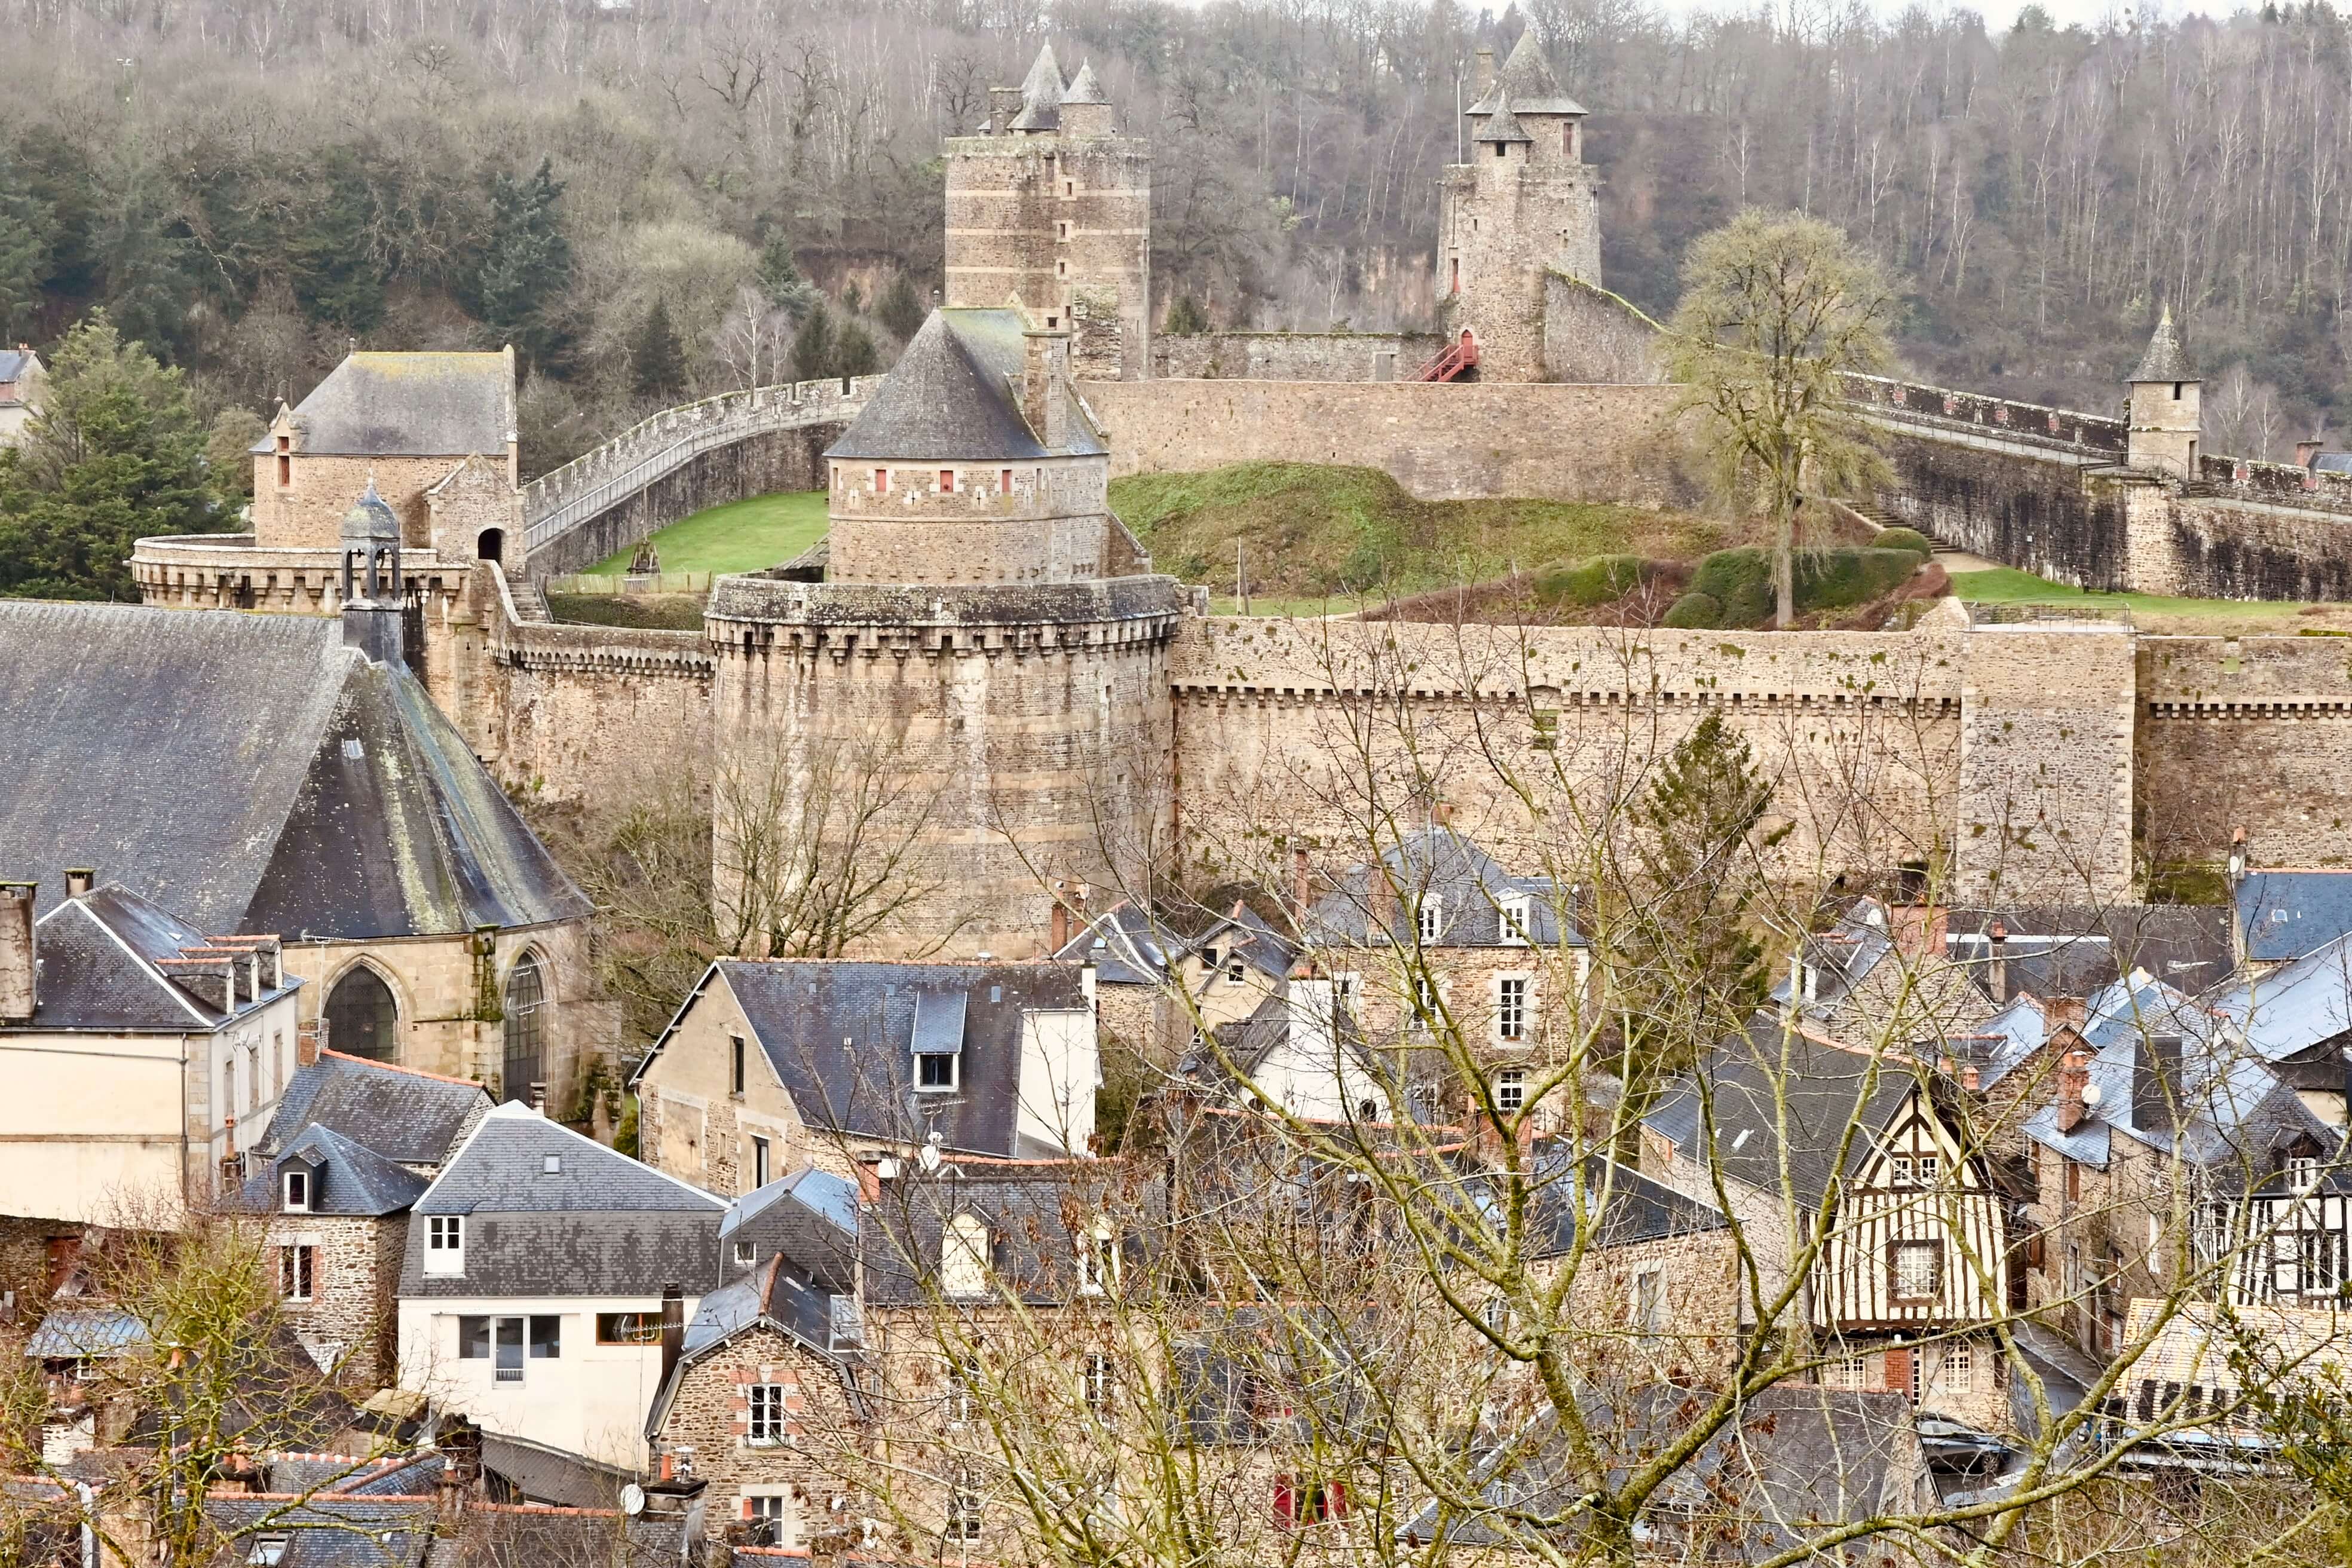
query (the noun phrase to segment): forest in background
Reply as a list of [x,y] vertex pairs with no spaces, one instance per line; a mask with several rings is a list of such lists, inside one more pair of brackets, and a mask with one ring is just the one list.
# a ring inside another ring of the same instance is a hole
[[1906,281],[1902,352],[1920,376],[2037,401],[2111,409],[2161,300],[2174,300],[2208,372],[2211,447],[2273,457],[2343,403],[2352,332],[2352,41],[2326,5],[2084,29],[1960,10],[1889,14],[1807,1],[1678,16],[1632,0],[1524,0],[1495,16],[1444,0],[1223,0],[1199,8],[1128,0],[0,0],[0,33],[20,39],[0,149],[0,334],[44,344],[94,306],[186,374],[203,415],[299,395],[352,342],[386,348],[518,345],[530,368],[522,410],[528,467],[548,467],[660,405],[760,380],[885,363],[935,295],[941,260],[940,140],[983,119],[987,88],[1018,81],[1045,40],[1069,71],[1091,59],[1128,126],[1155,146],[1154,305],[1190,296],[1217,326],[1379,328],[1429,321],[1437,170],[1455,155],[1455,101],[1476,55],[1534,25],[1591,118],[1588,154],[1601,171],[1605,282],[1654,313],[1671,309],[1685,245],[1748,205],[1798,208],[1842,224]]

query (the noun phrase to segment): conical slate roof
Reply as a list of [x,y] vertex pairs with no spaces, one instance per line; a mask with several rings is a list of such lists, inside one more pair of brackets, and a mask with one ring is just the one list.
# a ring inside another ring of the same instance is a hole
[[[1021,409],[1017,389],[1024,371],[1025,322],[1015,310],[956,308],[937,310],[908,343],[878,390],[839,439],[826,450],[826,458],[913,462],[966,462],[1034,458],[1050,455],[1031,429]],[[1098,453],[1105,449],[1082,413],[1073,408],[1072,442],[1063,453]]]
[[1009,128],[1015,131],[1036,132],[1058,129],[1060,103],[1065,100],[1064,85],[1051,45],[1045,45],[1022,86],[1024,108]]
[[1523,31],[1500,71],[1492,89],[1466,111],[1474,115],[1495,114],[1507,98],[1517,114],[1584,116],[1588,110],[1566,94],[1537,43],[1533,27]]
[[1061,100],[1065,104],[1101,105],[1108,102],[1089,61],[1082,63],[1081,70],[1070,83]]
[[2168,303],[2164,308],[2143,359],[2129,379],[2134,383],[2172,382],[2197,380],[2199,375],[2192,360],[2179,341]]
[[400,542],[400,526],[391,508],[379,497],[371,474],[363,493],[347,512],[341,524],[340,536],[345,542]]
[[1513,112],[1507,89],[1498,89],[1490,100],[1493,106],[1473,136],[1474,142],[1501,143],[1506,142],[1532,143],[1533,138],[1525,131]]

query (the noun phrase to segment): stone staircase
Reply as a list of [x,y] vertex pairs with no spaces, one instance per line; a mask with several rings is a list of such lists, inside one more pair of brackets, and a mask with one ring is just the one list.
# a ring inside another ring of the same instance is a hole
[[522,622],[550,623],[553,619],[541,584],[532,580],[519,567],[513,564],[502,564],[499,570],[515,618]]

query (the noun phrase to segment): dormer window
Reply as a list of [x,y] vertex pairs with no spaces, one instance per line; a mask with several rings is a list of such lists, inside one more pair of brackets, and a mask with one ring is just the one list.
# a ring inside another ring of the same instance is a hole
[[283,1205],[285,1213],[304,1214],[310,1212],[310,1174],[306,1169],[289,1169],[283,1173]]
[[1499,901],[1499,941],[1503,946],[1529,946],[1529,896],[1525,893],[1507,894]]
[[427,1275],[455,1276],[464,1274],[464,1215],[428,1215],[423,1271]]
[[1439,895],[1428,894],[1422,899],[1417,909],[1417,918],[1419,940],[1424,945],[1437,943],[1444,930],[1443,900]]
[[952,1092],[957,1087],[957,1056],[945,1053],[922,1053],[916,1056],[916,1087],[919,1092]]

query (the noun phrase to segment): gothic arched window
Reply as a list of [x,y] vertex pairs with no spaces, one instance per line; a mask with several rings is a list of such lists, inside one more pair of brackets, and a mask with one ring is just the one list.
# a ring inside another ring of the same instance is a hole
[[342,1054],[386,1062],[397,1060],[397,1009],[392,991],[376,972],[364,963],[352,966],[335,984],[325,1002],[326,1047]]
[[502,1098],[509,1101],[529,1100],[532,1083],[545,1083],[543,1017],[546,997],[543,966],[536,953],[526,952],[517,962],[507,982],[504,1003],[504,1067],[502,1076]]

